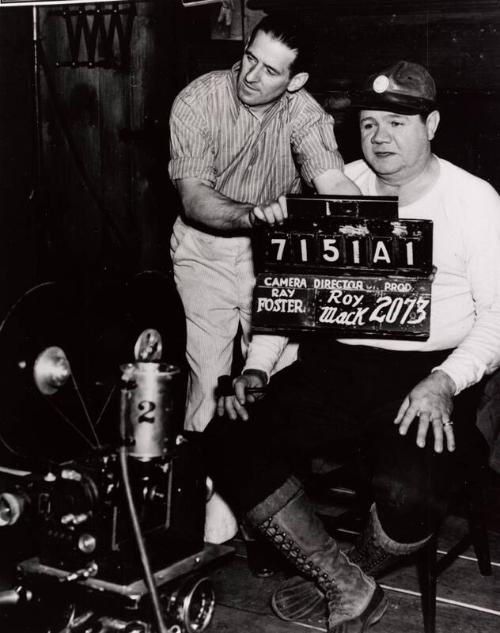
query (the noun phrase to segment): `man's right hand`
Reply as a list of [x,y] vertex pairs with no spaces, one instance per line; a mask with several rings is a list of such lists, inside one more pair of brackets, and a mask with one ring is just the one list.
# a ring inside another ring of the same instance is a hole
[[[217,413],[220,417],[226,414],[231,420],[236,420],[239,418],[246,421],[249,417],[247,409],[244,405],[250,404],[263,397],[265,385],[263,378],[255,374],[243,374],[233,380],[233,385],[234,395],[224,396],[219,397],[217,405]],[[247,389],[258,389],[263,391],[260,393],[248,393]]]
[[282,224],[288,216],[287,211],[286,198],[282,195],[277,200],[264,205],[254,206],[249,213],[249,221],[252,226],[259,224],[268,224],[272,225],[277,224]]

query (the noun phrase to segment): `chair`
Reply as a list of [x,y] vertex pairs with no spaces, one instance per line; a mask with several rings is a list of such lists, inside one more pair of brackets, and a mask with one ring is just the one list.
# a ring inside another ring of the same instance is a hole
[[463,553],[468,547],[472,546],[476,555],[480,574],[486,576],[492,573],[488,534],[486,523],[484,490],[487,479],[487,465],[481,465],[465,477],[462,486],[460,501],[464,507],[468,525],[468,532],[443,556],[438,559],[437,546],[437,533],[422,551],[418,559],[418,566],[419,580],[422,597],[422,604],[424,627],[425,633],[435,633],[437,579],[441,573],[447,569],[459,555]]
[[[488,477],[488,465],[480,464],[471,469],[466,475],[456,496],[456,500],[450,509],[450,514],[460,505],[460,511],[464,510],[468,525],[468,531],[444,556],[438,557],[437,545],[438,535],[437,533],[416,556],[418,579],[420,588],[424,630],[425,633],[436,633],[436,598],[437,580],[440,574],[450,566],[456,558],[470,546],[473,546],[478,562],[479,572],[484,576],[492,573],[487,529],[486,525],[484,492]],[[320,456],[314,459],[307,485],[309,493],[315,502],[319,513],[328,529],[338,537],[349,540],[362,531],[364,519],[367,515],[371,502],[364,480],[364,472],[361,453],[357,451],[350,459],[343,462],[332,462]]]

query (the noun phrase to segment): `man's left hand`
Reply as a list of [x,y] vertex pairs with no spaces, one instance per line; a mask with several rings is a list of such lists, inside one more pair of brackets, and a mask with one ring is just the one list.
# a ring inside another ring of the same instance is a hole
[[[240,419],[246,421],[249,419],[247,405],[253,403],[257,400],[263,397],[266,382],[262,376],[264,372],[249,370],[248,373],[244,373],[233,380],[232,383],[234,394],[219,397],[217,404],[217,415],[221,417],[225,414],[232,420],[236,420]],[[261,392],[247,392],[248,389],[261,390]]]
[[281,225],[288,218],[286,199],[282,194],[277,200],[257,206],[250,210],[249,215],[249,221],[251,226],[258,224]]
[[448,374],[440,370],[436,370],[415,386],[404,400],[394,421],[399,427],[399,433],[405,436],[413,421],[418,418],[417,444],[420,448],[425,446],[428,431],[431,426],[434,434],[434,450],[438,453],[443,452],[444,440],[449,451],[453,451],[455,447],[455,440],[452,423],[450,418],[453,407],[453,399],[456,389],[455,383]]

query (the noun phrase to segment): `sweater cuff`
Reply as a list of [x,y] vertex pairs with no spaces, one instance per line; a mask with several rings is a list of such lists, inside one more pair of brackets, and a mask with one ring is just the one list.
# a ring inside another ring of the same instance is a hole
[[243,369],[242,375],[253,375],[261,379],[262,380],[264,385],[266,385],[269,381],[269,376],[265,371],[253,368]]
[[440,370],[447,374],[453,381],[456,386],[454,396],[458,395],[462,391],[469,385],[467,381],[460,373],[454,365],[454,363],[445,361],[440,365],[432,368],[431,373]]

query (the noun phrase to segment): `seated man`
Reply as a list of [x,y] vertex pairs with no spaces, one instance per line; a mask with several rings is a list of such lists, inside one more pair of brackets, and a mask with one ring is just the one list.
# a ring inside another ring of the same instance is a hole
[[[295,618],[288,598],[300,591],[304,619],[328,613],[328,631],[363,632],[383,615],[386,599],[370,575],[378,575],[398,558],[415,552],[428,541],[445,514],[464,448],[484,448],[474,423],[482,378],[500,365],[500,198],[489,184],[431,153],[431,143],[439,124],[434,81],[425,68],[415,63],[400,62],[370,78],[354,105],[359,109],[363,159],[346,166],[346,173],[366,195],[399,195],[399,215],[403,218],[432,219],[434,230],[433,264],[438,268],[432,287],[430,337],[424,341],[311,337],[299,347],[298,361],[272,377],[265,397],[247,407],[254,394],[245,395],[246,387],[263,387],[266,377],[262,370],[270,366],[268,346],[262,345],[265,362],[260,367],[256,348],[249,356],[253,364],[235,384],[235,397],[228,403],[228,415],[213,419],[205,432],[209,468],[219,490],[236,511],[248,517],[297,567],[303,576],[315,582],[292,580],[272,598],[274,609],[283,619]],[[373,502],[366,532],[347,558],[324,529],[308,501],[297,476],[305,459],[348,440],[363,443],[371,460]]]

